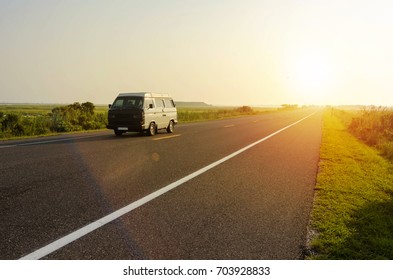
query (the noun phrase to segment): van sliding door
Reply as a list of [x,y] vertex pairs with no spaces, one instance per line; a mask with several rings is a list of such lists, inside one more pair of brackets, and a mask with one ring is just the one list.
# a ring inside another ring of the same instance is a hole
[[161,98],[155,98],[155,102],[157,110],[156,111],[156,118],[158,129],[165,128],[167,124],[166,125],[166,120],[165,105],[164,100]]

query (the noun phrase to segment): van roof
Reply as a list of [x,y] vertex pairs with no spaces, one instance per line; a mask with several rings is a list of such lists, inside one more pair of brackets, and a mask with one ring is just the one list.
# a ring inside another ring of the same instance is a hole
[[165,93],[161,93],[143,92],[135,92],[131,93],[121,93],[117,96],[131,96],[148,97],[170,97],[170,95]]

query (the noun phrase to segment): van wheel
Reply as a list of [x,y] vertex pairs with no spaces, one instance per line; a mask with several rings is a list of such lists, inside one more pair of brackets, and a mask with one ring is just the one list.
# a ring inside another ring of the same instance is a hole
[[168,133],[173,133],[174,131],[174,122],[171,120],[166,130],[167,130]]
[[148,133],[150,136],[154,136],[156,133],[156,126],[154,122],[151,122],[148,129]]
[[123,136],[121,135],[125,132],[121,131],[120,131],[116,129],[115,128],[114,132],[116,136]]

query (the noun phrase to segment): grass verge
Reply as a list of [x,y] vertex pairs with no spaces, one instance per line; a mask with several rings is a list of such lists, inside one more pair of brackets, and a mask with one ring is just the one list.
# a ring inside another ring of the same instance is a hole
[[311,253],[309,259],[393,259],[393,164],[379,155],[378,151],[365,145],[349,133],[343,122],[347,123],[349,113],[326,111],[324,117],[323,137],[320,154],[320,163],[315,194],[314,206],[311,217],[310,230],[311,239],[310,243]]
[[[94,115],[87,115],[75,109],[72,104],[66,106],[62,105],[57,106],[45,104],[26,104],[0,105],[0,140],[5,140],[32,137],[54,135],[67,132],[88,131],[104,128],[107,123],[107,114],[108,110],[107,106],[94,106]],[[218,107],[190,108],[178,107],[178,121],[181,123],[213,120],[261,114],[269,112],[275,112],[278,108],[252,108],[248,106],[236,107]],[[53,113],[54,108],[60,109]]]
[[214,120],[237,117],[261,114],[278,111],[276,108],[253,108],[246,106],[242,107],[234,108],[233,107],[223,108],[218,107],[202,108],[191,108],[179,107],[177,111],[178,111],[178,121],[181,123]]

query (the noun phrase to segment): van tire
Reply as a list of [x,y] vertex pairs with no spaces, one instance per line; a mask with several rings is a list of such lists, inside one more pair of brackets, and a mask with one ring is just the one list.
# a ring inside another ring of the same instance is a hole
[[173,133],[174,131],[174,122],[171,120],[166,130],[167,130],[168,133]]
[[153,136],[156,134],[156,128],[157,130],[156,126],[154,122],[151,122],[148,129],[148,135]]

